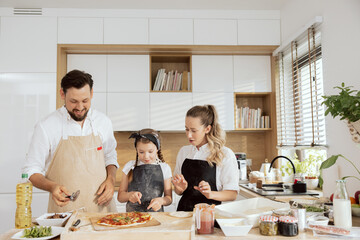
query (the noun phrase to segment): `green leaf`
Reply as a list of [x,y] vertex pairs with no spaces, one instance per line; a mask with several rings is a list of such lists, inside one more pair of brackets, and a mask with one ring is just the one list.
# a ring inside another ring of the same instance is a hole
[[319,177],[319,184],[320,188],[322,188],[324,180],[323,182],[323,179],[321,175]]
[[339,156],[340,155],[332,155],[331,157],[326,160],[321,164],[320,169],[325,169],[330,167],[335,164]]

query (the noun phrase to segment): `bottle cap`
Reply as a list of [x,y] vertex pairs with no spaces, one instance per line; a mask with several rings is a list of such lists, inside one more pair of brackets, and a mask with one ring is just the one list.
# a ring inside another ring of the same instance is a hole
[[28,178],[28,174],[26,173],[22,173],[22,178],[26,178],[27,179]]

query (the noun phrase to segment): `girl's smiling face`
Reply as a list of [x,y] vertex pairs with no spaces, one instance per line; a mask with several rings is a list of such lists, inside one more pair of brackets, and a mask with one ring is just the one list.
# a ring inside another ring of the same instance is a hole
[[207,143],[206,134],[210,132],[211,127],[210,125],[206,127],[201,123],[201,119],[198,117],[186,117],[185,121],[185,125],[186,135],[190,143],[198,148]]
[[148,164],[155,163],[157,158],[157,153],[158,151],[156,146],[153,142],[143,143],[140,141],[138,141],[136,147],[136,148],[138,155],[138,159],[145,164]]

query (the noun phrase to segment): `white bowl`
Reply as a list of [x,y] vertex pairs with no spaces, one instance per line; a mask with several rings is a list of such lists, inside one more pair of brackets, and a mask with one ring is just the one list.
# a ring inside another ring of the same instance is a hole
[[351,208],[352,212],[352,215],[355,216],[360,217],[360,208],[354,207]]
[[308,225],[321,225],[325,226],[328,225],[329,220],[330,219],[324,216],[313,216],[308,218]]
[[246,219],[242,218],[234,218],[230,219],[216,219],[222,230],[226,237],[227,236],[246,236],[252,227],[252,225],[247,224],[247,223]]
[[67,216],[64,218],[50,219],[46,218],[55,214],[55,213],[46,213],[37,218],[36,220],[39,225],[46,226],[62,226],[65,221],[70,217],[72,213],[66,212],[64,213],[56,213],[58,214],[63,214]]

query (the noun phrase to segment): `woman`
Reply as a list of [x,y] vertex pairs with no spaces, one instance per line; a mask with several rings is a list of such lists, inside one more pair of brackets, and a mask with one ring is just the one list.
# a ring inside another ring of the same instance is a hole
[[213,105],[207,105],[203,106],[195,106],[187,112],[185,121],[186,135],[191,145],[185,146],[181,148],[177,156],[176,165],[172,182],[176,193],[182,196],[179,202],[177,211],[193,211],[194,206],[199,203],[219,204],[223,201],[228,201],[235,200],[239,189],[238,183],[239,175],[237,163],[234,153],[228,148],[224,146],[225,142],[225,134],[218,122],[218,118],[216,110]]

